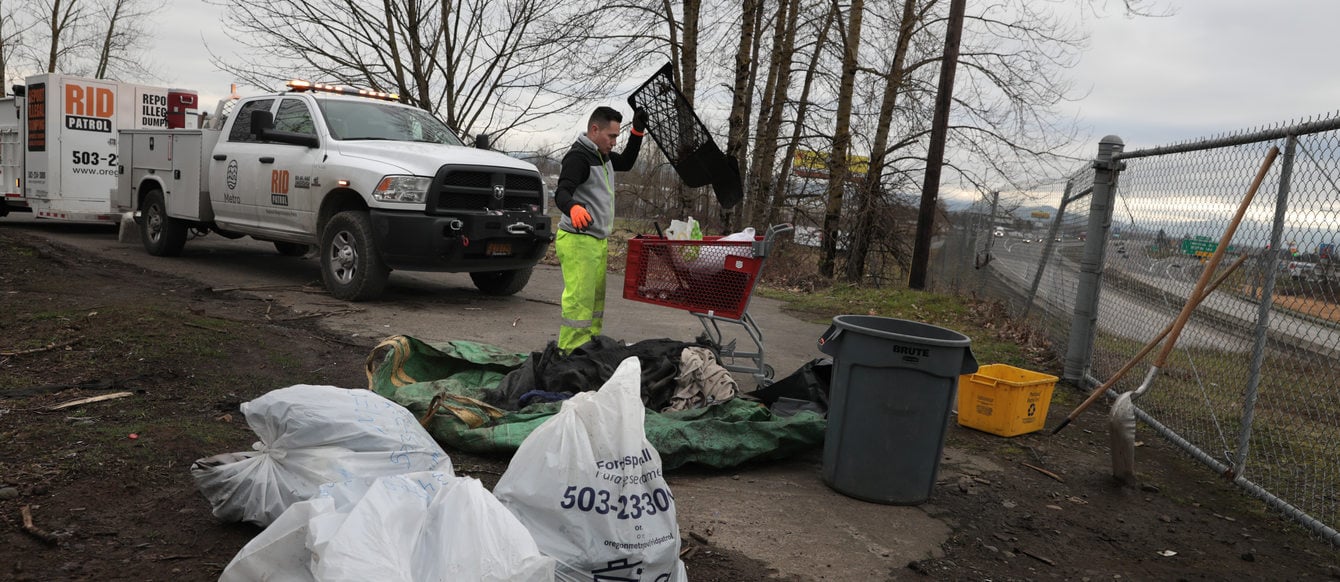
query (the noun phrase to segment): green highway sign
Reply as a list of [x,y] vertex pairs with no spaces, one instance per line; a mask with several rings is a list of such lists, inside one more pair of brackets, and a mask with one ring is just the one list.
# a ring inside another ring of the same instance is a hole
[[[1195,256],[1208,256],[1216,250],[1217,246],[1217,241],[1208,240],[1208,237],[1197,237],[1194,239],[1185,239],[1181,241],[1181,249],[1183,254]],[[1227,249],[1231,253],[1236,250],[1233,245],[1229,245]]]
[[1181,246],[1183,254],[1194,255],[1198,252],[1202,252],[1213,253],[1217,247],[1217,242],[1213,241],[1195,239],[1193,240],[1183,240]]

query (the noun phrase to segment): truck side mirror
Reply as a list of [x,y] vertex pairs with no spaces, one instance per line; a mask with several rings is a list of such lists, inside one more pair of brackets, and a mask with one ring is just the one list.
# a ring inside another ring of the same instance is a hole
[[311,148],[319,147],[320,143],[317,135],[274,130],[273,115],[267,111],[252,111],[250,119],[250,125],[251,133],[259,140],[305,146]]
[[490,137],[488,133],[482,133],[478,134],[475,140],[475,147],[481,149],[490,149]]
[[273,116],[269,111],[251,111],[250,120],[250,133],[258,139],[264,139],[266,132],[273,128]]

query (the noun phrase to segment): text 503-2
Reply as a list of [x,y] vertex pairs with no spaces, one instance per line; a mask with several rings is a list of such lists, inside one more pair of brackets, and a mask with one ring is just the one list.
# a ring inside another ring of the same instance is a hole
[[109,166],[116,166],[117,154],[109,154],[102,156],[96,152],[88,152],[75,150],[71,152],[72,156],[72,163],[78,165],[99,165],[105,161],[105,164]]
[[564,492],[560,507],[564,509],[574,508],[586,512],[593,511],[602,515],[614,512],[618,519],[637,519],[670,510],[673,498],[668,490],[661,488],[656,488],[646,492],[615,496],[610,491],[588,487],[569,486]]

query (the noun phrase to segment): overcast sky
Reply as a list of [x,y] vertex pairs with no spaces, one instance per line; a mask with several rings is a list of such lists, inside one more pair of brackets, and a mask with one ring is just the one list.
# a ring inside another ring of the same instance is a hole
[[[1075,153],[1088,156],[1102,135],[1119,134],[1129,150],[1332,113],[1340,109],[1340,76],[1335,76],[1340,0],[1155,0],[1176,13],[1166,18],[1126,18],[1119,12],[1120,0],[1066,0],[1059,5],[1108,4],[1104,18],[1094,18],[1087,10],[1082,24],[1090,31],[1090,43],[1077,68],[1070,71],[1083,100],[1065,106],[1090,137]],[[196,0],[175,0],[167,4],[160,18],[164,25],[151,53],[168,85],[197,89],[208,106],[227,94],[231,79],[210,65],[204,46],[225,55],[237,49],[219,25],[221,9]],[[623,105],[626,95],[617,95],[609,101]],[[241,88],[244,95],[259,91],[255,88]]]

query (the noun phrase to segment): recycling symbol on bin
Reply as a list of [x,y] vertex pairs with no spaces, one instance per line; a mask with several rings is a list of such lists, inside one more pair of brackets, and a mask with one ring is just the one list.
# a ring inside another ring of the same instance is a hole
[[1033,416],[1036,412],[1036,403],[1030,403],[1027,413],[1027,416]]

